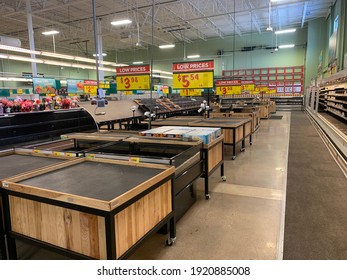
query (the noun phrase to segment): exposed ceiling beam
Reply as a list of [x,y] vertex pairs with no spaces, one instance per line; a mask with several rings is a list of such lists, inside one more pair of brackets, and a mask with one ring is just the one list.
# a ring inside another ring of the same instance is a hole
[[197,7],[192,2],[188,1],[187,2],[187,3],[190,7],[194,13],[202,17],[207,20],[208,25],[210,26],[219,37],[223,39],[225,36],[225,35],[216,25],[209,17],[210,16],[207,16]]
[[[185,23],[190,26],[188,27],[192,28],[191,29],[198,37],[199,38],[205,41],[206,41],[206,35],[201,31],[197,28],[193,26],[190,22]],[[173,16],[180,21],[184,21],[184,18],[179,15],[170,8],[169,7],[165,7],[165,9],[171,13],[171,15],[175,15]]]
[[[232,21],[233,22],[234,32],[236,32],[240,37],[242,34],[241,29],[237,22],[236,21],[235,16],[234,16],[230,13],[227,14],[228,19]],[[224,12],[228,12],[227,8],[225,6],[221,1],[222,0],[216,0],[217,2],[217,6],[221,8],[223,11]]]
[[252,21],[252,22],[256,28],[259,34],[261,33],[261,29],[259,23],[258,17],[255,13],[254,10],[256,10],[254,4],[249,0],[245,0],[244,3],[249,10],[250,8],[250,13]]
[[305,20],[307,8],[308,3],[306,1],[304,4],[302,18],[301,24],[301,28],[303,28]]

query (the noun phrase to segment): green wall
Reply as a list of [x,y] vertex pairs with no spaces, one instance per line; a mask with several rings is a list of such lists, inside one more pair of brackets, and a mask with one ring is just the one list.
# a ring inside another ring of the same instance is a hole
[[[270,48],[276,46],[276,35],[270,32],[255,33],[238,36],[230,36],[223,39],[218,38],[205,41],[201,40],[191,43],[179,43],[172,49],[160,49],[154,46],[153,53],[153,68],[171,72],[172,62],[180,62],[184,60],[184,52],[186,55],[195,54],[201,54],[199,60],[208,59],[215,59],[215,75],[221,75],[223,70],[241,69],[270,67],[291,66],[304,65],[307,33],[307,29],[303,28],[292,34],[277,35],[277,44],[286,44],[293,43],[297,46],[292,49],[283,49],[276,52],[266,48]],[[145,50],[139,50],[134,48],[130,51],[114,53],[108,54],[108,59],[115,61],[117,56],[117,62],[130,64],[134,61],[142,60],[146,63],[150,63],[151,53],[151,49]],[[256,46],[254,51],[241,51],[242,48]],[[217,50],[223,50],[224,54],[220,57]]]

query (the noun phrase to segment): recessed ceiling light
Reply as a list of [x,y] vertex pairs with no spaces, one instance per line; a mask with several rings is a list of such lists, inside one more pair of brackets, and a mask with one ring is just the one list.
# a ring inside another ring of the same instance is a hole
[[143,64],[143,61],[136,61],[134,62],[132,63],[134,64]]
[[122,20],[112,21],[111,24],[115,26],[124,25],[132,23],[132,21],[128,19],[126,19]]
[[274,33],[278,35],[279,34],[291,33],[296,32],[296,30],[294,27],[293,29],[288,29],[274,31],[276,32]]

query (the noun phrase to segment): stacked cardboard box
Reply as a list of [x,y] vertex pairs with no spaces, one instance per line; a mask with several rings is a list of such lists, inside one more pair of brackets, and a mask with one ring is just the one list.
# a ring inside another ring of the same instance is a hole
[[140,132],[140,136],[155,137],[161,137],[179,139],[183,139],[184,141],[197,140],[201,139],[205,145],[209,143],[217,138],[222,135],[222,131],[220,128],[200,127],[195,127],[173,126],[164,126]]

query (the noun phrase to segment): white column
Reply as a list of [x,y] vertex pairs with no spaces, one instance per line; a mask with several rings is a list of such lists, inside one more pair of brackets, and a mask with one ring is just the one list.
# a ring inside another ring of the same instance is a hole
[[[34,39],[34,34],[33,30],[32,17],[31,2],[30,0],[26,0],[27,21],[28,28],[29,42],[30,46],[30,50],[34,51],[35,50]],[[36,78],[37,74],[36,62],[32,62],[32,76]],[[31,58],[34,59],[36,58],[35,54],[31,54]]]

